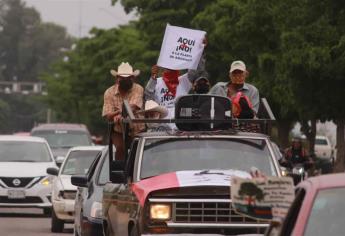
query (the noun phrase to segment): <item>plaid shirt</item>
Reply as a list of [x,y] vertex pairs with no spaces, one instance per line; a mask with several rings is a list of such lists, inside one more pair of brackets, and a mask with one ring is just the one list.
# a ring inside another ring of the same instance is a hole
[[[143,87],[138,84],[134,83],[133,82],[133,86],[131,90],[123,97],[121,95],[118,88],[118,83],[113,86],[107,89],[104,94],[104,101],[102,115],[103,117],[113,112],[118,111],[122,112],[122,107],[124,99],[127,99],[130,105],[135,105],[142,110],[143,106],[143,99],[144,91]],[[132,135],[134,135],[145,129],[145,125],[144,124],[136,123],[131,126],[132,131]],[[115,125],[113,129],[117,132],[122,133],[122,129],[121,125]]]

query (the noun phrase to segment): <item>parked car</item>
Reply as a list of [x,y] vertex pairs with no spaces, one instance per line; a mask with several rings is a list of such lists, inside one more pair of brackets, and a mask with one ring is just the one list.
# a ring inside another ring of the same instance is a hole
[[51,148],[58,165],[61,165],[68,151],[71,147],[80,146],[89,146],[93,145],[92,139],[90,134],[87,128],[84,124],[79,124],[57,123],[52,123],[48,124],[42,124],[35,127],[31,131],[31,136],[38,136],[46,139],[49,144]]
[[71,184],[71,175],[78,175],[87,173],[91,165],[97,156],[100,155],[101,151],[104,147],[102,146],[77,146],[79,147],[74,147],[69,150],[63,163],[60,170],[56,168],[52,167],[47,169],[47,173],[58,177],[53,180],[52,197],[52,201],[53,207],[52,211],[51,228],[51,232],[62,232],[64,227],[64,223],[73,223],[74,219],[74,203],[77,190],[75,186]]
[[49,214],[51,210],[51,186],[52,178],[46,174],[46,169],[50,167],[56,167],[53,155],[46,140],[42,138],[26,136],[4,135],[0,135],[0,207],[29,207],[42,208],[45,214]]
[[283,223],[275,222],[271,224],[265,235],[269,236],[278,235],[283,236],[287,235],[298,236],[335,236],[344,235],[345,211],[344,199],[345,191],[345,173],[339,174],[332,174],[309,178],[299,184],[296,188],[296,193],[295,198]]
[[102,226],[103,218],[102,206],[103,188],[105,184],[109,181],[109,169],[108,148],[105,148],[102,153],[95,161],[89,171],[86,175],[72,176],[72,184],[78,185],[78,189],[75,201],[75,210],[74,231],[74,235],[79,236],[103,236]]

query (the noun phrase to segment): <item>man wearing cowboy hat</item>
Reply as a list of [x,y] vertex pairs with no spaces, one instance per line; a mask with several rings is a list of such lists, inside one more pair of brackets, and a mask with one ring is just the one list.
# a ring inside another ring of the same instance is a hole
[[[143,111],[137,112],[139,113],[143,113],[147,119],[161,119],[165,118],[168,114],[168,112],[167,108],[164,107],[159,105],[159,104],[152,100],[149,100],[145,102],[145,108]],[[146,124],[149,129],[148,131],[154,131],[165,130],[168,128],[167,126],[163,124],[153,123],[148,123]]]
[[[142,109],[143,103],[143,97],[144,89],[138,84],[133,82],[134,78],[140,74],[140,71],[138,70],[133,71],[132,66],[127,62],[123,62],[118,66],[118,70],[111,70],[110,72],[116,79],[114,85],[106,90],[104,94],[104,102],[102,114],[108,121],[114,121],[115,125],[114,129],[113,142],[116,148],[116,159],[123,160],[125,152],[124,148],[123,137],[122,135],[123,131],[120,122],[122,118],[122,108],[124,99],[127,99],[131,107],[134,112]],[[131,127],[131,135],[132,137],[144,129],[144,124],[134,124]]]
[[257,115],[259,108],[259,94],[258,89],[254,86],[250,84],[245,82],[245,80],[250,73],[246,70],[246,66],[243,61],[235,61],[230,65],[229,76],[230,82],[219,82],[211,88],[209,94],[218,95],[231,98],[230,90],[231,92],[230,85],[234,87],[237,92],[241,92],[250,99],[254,110]]

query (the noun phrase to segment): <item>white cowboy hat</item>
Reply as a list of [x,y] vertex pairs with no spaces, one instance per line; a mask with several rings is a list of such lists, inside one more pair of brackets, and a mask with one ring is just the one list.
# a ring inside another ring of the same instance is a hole
[[110,72],[112,75],[116,77],[117,76],[125,77],[134,76],[138,76],[140,73],[140,71],[138,70],[133,71],[133,69],[131,65],[127,62],[122,62],[118,67],[118,71],[112,70]]
[[168,114],[168,110],[164,107],[159,105],[159,104],[152,100],[149,100],[145,102],[145,106],[144,110],[143,110],[138,113],[144,113],[152,111],[155,111],[160,113],[160,118],[163,118],[167,116]]

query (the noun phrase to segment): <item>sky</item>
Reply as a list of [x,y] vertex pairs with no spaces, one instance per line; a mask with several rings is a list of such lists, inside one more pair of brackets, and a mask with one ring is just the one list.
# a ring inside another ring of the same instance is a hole
[[42,20],[45,22],[53,22],[66,27],[68,32],[75,37],[83,37],[88,35],[89,30],[93,27],[109,29],[120,24],[125,24],[130,20],[135,18],[134,14],[126,15],[121,5],[118,2],[115,6],[111,6],[111,0],[23,0],[27,6],[34,7],[41,15]]

